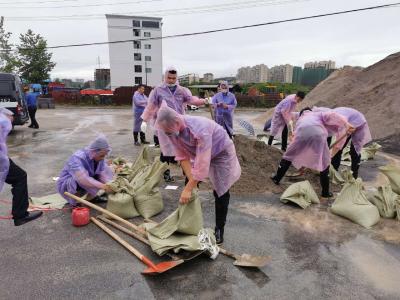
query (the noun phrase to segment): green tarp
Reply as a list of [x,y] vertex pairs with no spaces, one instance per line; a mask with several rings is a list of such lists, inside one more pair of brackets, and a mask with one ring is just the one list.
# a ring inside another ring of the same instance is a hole
[[400,196],[393,192],[391,187],[391,185],[384,186],[378,187],[377,191],[370,193],[368,198],[372,204],[374,204],[378,208],[380,216],[384,218],[396,218],[396,203]]
[[305,180],[307,181],[298,182],[291,185],[287,188],[281,196],[280,199],[283,203],[291,202],[295,203],[304,209],[311,205],[312,203],[316,204],[320,203],[319,199],[317,195],[311,185],[309,181]]
[[30,200],[32,204],[38,206],[42,206],[46,208],[50,208],[59,209],[63,208],[68,202],[58,193],[54,194],[52,194],[47,196],[41,197],[31,197]]
[[341,216],[350,220],[366,228],[369,228],[374,225],[378,222],[380,218],[378,209],[372,204],[368,200],[366,196],[362,190],[362,183],[361,179],[354,180],[354,177],[346,183],[334,202],[331,208],[331,212],[337,215]]

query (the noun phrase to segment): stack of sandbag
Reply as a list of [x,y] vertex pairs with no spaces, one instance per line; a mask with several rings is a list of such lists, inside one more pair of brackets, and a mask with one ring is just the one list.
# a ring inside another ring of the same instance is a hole
[[380,167],[379,169],[389,180],[390,186],[393,192],[397,194],[398,196],[395,200],[393,195],[392,197],[394,200],[394,206],[396,210],[397,219],[400,220],[400,173],[400,169],[398,166],[394,165],[388,165],[386,166]]
[[147,146],[145,146],[133,164],[130,167],[123,159],[119,159],[114,162],[118,167],[117,177],[113,181],[108,184],[114,192],[108,195],[107,209],[121,217],[126,218],[132,218],[140,215],[145,218],[149,218],[159,213],[163,210],[163,203],[161,193],[158,186],[163,174],[167,167],[167,163],[161,163],[157,156],[151,164]]
[[[376,153],[382,146],[375,142],[374,142],[367,146],[368,147],[363,147],[361,153],[361,161],[365,161],[374,159]],[[351,165],[350,146],[348,146],[343,149],[342,158],[342,160],[341,164],[344,165],[349,166]]]
[[298,182],[291,185],[284,191],[280,198],[281,202],[286,203],[290,202],[294,203],[298,205],[304,209],[311,205],[312,203],[319,204],[320,202],[318,197],[308,180],[300,182]]
[[367,198],[363,190],[362,184],[362,180],[359,178],[356,180],[352,177],[351,172],[348,171],[343,174],[346,183],[332,205],[331,212],[337,215],[341,216],[350,220],[366,228],[369,228],[377,223],[380,219],[380,215],[377,207],[370,203]]
[[[202,250],[202,246],[199,240],[198,234],[203,228],[203,220],[201,206],[198,196],[198,191],[194,189],[189,203],[184,205],[180,204],[177,210],[176,210],[159,224],[147,223],[143,225],[145,227],[152,250],[161,256],[162,255],[171,250],[177,253],[181,250],[192,251]],[[212,229],[205,229],[211,239],[213,244],[215,245],[215,238]]]
[[368,197],[369,201],[377,207],[379,211],[380,216],[384,218],[395,218],[397,214],[396,209],[397,202],[400,198],[398,194],[394,193],[390,185],[378,187],[377,191],[369,194]]

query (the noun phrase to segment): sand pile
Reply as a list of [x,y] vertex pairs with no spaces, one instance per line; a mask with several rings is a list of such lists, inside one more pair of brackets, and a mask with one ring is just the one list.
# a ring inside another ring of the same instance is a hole
[[[278,193],[282,193],[287,186],[296,181],[309,180],[317,193],[320,193],[319,175],[316,175],[309,172],[300,177],[286,177],[282,182],[281,186],[276,186],[270,179],[271,174],[275,172],[282,157],[282,152],[274,147],[268,146],[264,142],[252,139],[242,135],[236,135],[234,139],[237,154],[242,170],[241,178],[239,180],[231,189],[233,193],[245,195],[252,194],[269,193],[267,192]],[[291,168],[286,175],[296,173],[296,169]],[[338,189],[334,188],[335,192]]]
[[[299,109],[306,106],[321,106],[332,107],[347,106],[352,107],[364,113],[368,121],[374,139],[381,143],[385,151],[390,151],[400,154],[400,147],[398,147],[400,140],[400,123],[398,120],[400,113],[400,52],[389,56],[368,68],[352,67],[345,67],[335,72],[328,78],[312,90],[307,96],[304,102],[300,105]],[[254,124],[260,125],[273,114],[271,110],[254,120]]]

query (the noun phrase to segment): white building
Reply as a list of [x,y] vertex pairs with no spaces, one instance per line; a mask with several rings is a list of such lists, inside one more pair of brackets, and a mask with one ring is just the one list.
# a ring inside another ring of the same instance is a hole
[[114,15],[106,15],[108,30],[108,42],[123,41],[127,40],[131,42],[117,43],[110,43],[109,47],[111,82],[111,89],[113,90],[118,87],[123,86],[130,86],[138,84],[145,84],[151,86],[159,85],[162,81],[162,18],[136,16]]
[[199,76],[198,74],[190,73],[192,74],[187,74],[179,76],[178,79],[180,84],[183,85],[189,85],[194,83],[198,83],[200,80],[199,81]]
[[214,79],[214,75],[211,73],[205,73],[203,77],[203,80],[201,81],[209,83],[213,81]]
[[335,69],[335,62],[330,60],[328,61],[318,61],[305,63],[304,68],[307,69],[313,69],[321,67],[327,69],[327,70],[334,69]]
[[248,67],[250,66],[240,68],[237,73],[237,78],[238,82],[243,83],[258,83],[267,82],[268,78],[269,70],[267,66],[263,64],[259,64],[261,65],[256,65],[252,67]]
[[293,66],[289,64],[284,64],[286,65],[281,65],[272,67],[269,71],[269,81],[271,82],[288,83],[292,83],[293,77]]

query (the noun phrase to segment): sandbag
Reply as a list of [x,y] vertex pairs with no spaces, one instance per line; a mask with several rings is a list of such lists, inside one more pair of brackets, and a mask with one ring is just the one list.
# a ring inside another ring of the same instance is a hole
[[397,220],[399,220],[400,222],[400,198],[397,198],[395,202],[396,212],[397,216]]
[[134,205],[133,196],[125,193],[116,193],[114,194],[109,194],[108,196],[107,207],[105,208],[111,212],[117,215],[122,218],[132,218],[138,216],[139,216],[139,214]]
[[376,206],[378,208],[380,216],[384,218],[395,218],[396,216],[396,207],[395,207],[397,199],[399,199],[399,195],[398,195],[392,191],[391,185],[388,185],[379,187],[377,191],[370,194],[368,198],[370,202]]
[[311,205],[311,203],[317,204],[320,203],[319,199],[313,188],[308,180],[300,182],[298,182],[291,185],[284,191],[280,198],[281,202],[286,203],[290,201],[291,202],[295,203],[304,209]]
[[161,193],[158,186],[164,172],[168,167],[166,163],[162,163],[158,157],[156,157],[153,164],[142,169],[138,173],[132,180],[130,184],[135,192],[134,199],[134,203],[137,210],[143,218],[149,218],[159,213],[163,210],[163,202],[162,198]]
[[373,142],[373,143],[366,147],[362,148],[361,155],[361,160],[371,160],[375,158],[376,153],[382,146],[375,142]]
[[130,182],[137,174],[137,173],[145,167],[151,164],[150,156],[148,147],[146,145],[142,150],[140,154],[138,156],[130,169],[130,173],[127,178]]
[[392,189],[395,193],[400,195],[400,168],[394,165],[386,165],[388,166],[379,167],[379,170],[388,178]]
[[329,169],[329,178],[330,178],[332,183],[339,185],[346,183],[343,177],[339,171],[335,170],[335,168],[331,165]]
[[337,215],[341,216],[350,220],[366,228],[369,228],[374,225],[378,222],[380,218],[378,209],[372,204],[368,201],[366,196],[362,190],[362,183],[361,179],[354,180],[354,178],[346,183],[334,202],[331,208],[331,212]]
[[198,193],[197,189],[194,189],[189,203],[184,205],[180,204],[177,210],[176,210],[159,224],[148,231],[150,233],[154,236],[158,238],[163,239],[167,238],[173,234],[177,232],[185,234],[193,235],[197,235],[199,231],[203,228],[203,221],[202,214],[201,205],[200,201],[198,197]]

